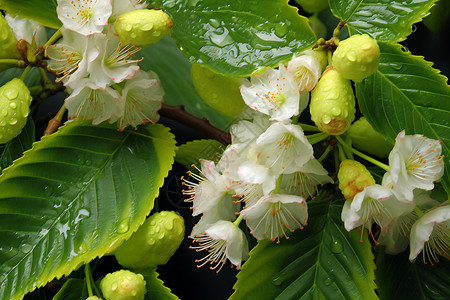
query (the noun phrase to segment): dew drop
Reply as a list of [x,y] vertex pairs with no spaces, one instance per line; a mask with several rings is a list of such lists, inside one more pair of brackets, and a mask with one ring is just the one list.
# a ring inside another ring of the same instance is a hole
[[332,112],[333,115],[335,116],[339,116],[341,113],[341,109],[338,107],[333,107]]
[[280,286],[283,282],[283,277],[279,276],[280,277],[277,277],[273,279],[272,278],[272,283],[276,286]]
[[125,30],[127,31],[131,31],[133,28],[134,27],[130,24],[128,24],[127,26],[126,24]]
[[391,66],[393,69],[398,71],[402,69],[403,65],[401,64],[400,64],[395,63],[391,64]]
[[286,25],[282,23],[279,23],[275,25],[275,33],[279,38],[283,37],[287,34],[288,30],[287,26]]
[[118,287],[117,283],[113,283],[111,287],[112,291],[116,291]]
[[2,109],[2,114],[5,118],[8,114],[8,110],[6,109],[5,109],[3,111]]
[[141,27],[142,30],[145,31],[150,31],[153,27],[153,23],[150,22],[146,24]]
[[173,220],[172,222],[168,222],[165,224],[165,228],[168,230],[172,230],[174,226],[173,225]]
[[232,44],[234,41],[229,34],[229,32],[227,28],[223,28],[223,32],[222,33],[218,33],[212,32],[210,36],[210,41],[219,47],[223,47],[227,45]]
[[130,34],[131,38],[136,38],[136,33],[133,32]]
[[15,109],[17,108],[17,104],[14,102],[12,102],[9,104],[10,108]]
[[333,281],[329,278],[327,278],[327,280],[326,278],[324,282],[326,286],[329,286],[332,282]]
[[13,100],[17,98],[18,96],[18,91],[16,90],[11,90],[7,92],[6,91],[5,95],[9,100]]
[[216,29],[220,26],[220,22],[218,20],[214,19],[210,19],[209,24]]
[[331,121],[331,117],[327,115],[324,115],[322,118],[322,122],[325,124],[329,124]]
[[119,224],[117,231],[122,234],[127,232],[129,229],[129,218],[128,218],[124,220]]
[[158,30],[156,30],[152,32],[152,35],[156,37],[160,36],[161,34],[162,33]]
[[333,253],[338,254],[342,252],[343,251],[343,247],[341,242],[338,240],[334,240],[332,243],[331,250]]
[[148,241],[149,246],[150,245],[154,245],[155,244],[155,240],[152,238],[151,237]]
[[374,14],[370,11],[364,10],[359,10],[361,11],[358,11],[354,14],[361,16],[366,17],[370,17]]
[[18,124],[16,123],[18,122],[17,118],[12,118],[9,120],[9,124],[12,125]]
[[32,249],[32,245],[24,243],[25,244],[20,245],[20,247],[19,247],[21,252],[25,254],[30,252]]
[[347,58],[349,61],[354,62],[356,61],[356,58],[355,54],[351,53],[350,52],[347,56]]
[[133,296],[136,296],[137,295],[137,291],[133,289],[131,292],[132,297]]

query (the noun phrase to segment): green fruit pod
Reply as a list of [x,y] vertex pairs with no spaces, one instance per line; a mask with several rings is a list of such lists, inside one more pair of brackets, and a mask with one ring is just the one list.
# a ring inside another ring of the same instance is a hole
[[142,46],[153,44],[169,34],[172,27],[172,22],[169,16],[161,10],[138,9],[127,12],[119,16],[114,23],[114,28],[121,41],[135,45]]
[[327,8],[328,8],[329,4],[328,5],[328,0],[295,0],[297,4],[299,4],[306,12],[311,13],[315,13],[323,10]]
[[103,294],[103,297],[107,300],[143,300],[146,292],[146,283],[144,279],[143,275],[134,273],[130,271],[126,270],[120,270],[113,273],[109,273],[101,280],[100,284],[100,288]]
[[214,72],[209,69],[198,64],[193,64],[191,68],[191,77],[197,92],[205,103],[217,111],[231,118],[238,117],[246,106],[243,100],[240,91],[240,85],[242,84],[242,80],[238,78],[230,78]]
[[355,117],[355,97],[349,80],[345,79],[331,67],[328,67],[325,71],[311,94],[310,108],[311,118],[322,132],[332,135],[340,135],[346,131]]
[[367,170],[365,166],[358,162],[350,159],[347,159],[341,162],[338,173],[339,188],[346,199],[352,199],[358,193],[364,190],[366,186],[374,185],[375,181],[371,173]]
[[[17,41],[14,34],[12,30],[5,19],[1,13],[0,16],[0,59],[9,59],[20,58],[19,54],[16,47]],[[0,63],[0,72],[7,68],[13,66],[8,64]]]
[[374,130],[368,121],[363,117],[352,124],[349,129],[348,132],[354,146],[358,149],[377,156],[381,158],[386,158],[389,154],[393,147],[393,144],[385,139],[381,134]]
[[0,144],[6,143],[18,135],[19,135],[26,123],[30,109],[29,109],[32,99],[29,90],[22,80],[15,77],[0,88]]
[[345,78],[356,82],[360,82],[372,74],[377,70],[379,63],[380,51],[376,40],[372,39],[369,35],[365,34],[360,35],[356,34],[340,42],[332,57],[332,65],[335,69],[338,72]]
[[155,267],[158,265],[165,265],[178,248],[184,238],[185,227],[183,218],[178,213],[171,211],[162,211],[164,212],[156,213],[149,217],[136,232],[115,251],[115,257],[122,266],[129,268],[138,269]]

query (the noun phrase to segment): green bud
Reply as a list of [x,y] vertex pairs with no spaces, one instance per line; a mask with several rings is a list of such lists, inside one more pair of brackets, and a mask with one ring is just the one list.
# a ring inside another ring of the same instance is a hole
[[349,127],[355,116],[355,99],[350,81],[345,79],[331,67],[328,67],[324,73],[311,94],[310,108],[311,118],[322,132],[333,135],[339,135],[345,132]]
[[311,13],[315,13],[323,10],[327,8],[328,8],[328,0],[295,0],[297,4],[299,4],[306,12]]
[[144,279],[143,275],[134,273],[130,271],[126,270],[120,270],[113,273],[108,274],[100,281],[100,286],[103,296],[107,300],[143,300],[146,292],[146,283]]
[[[8,59],[21,58],[16,48],[17,41],[12,30],[5,19],[1,13],[0,16],[0,59]],[[9,67],[11,67],[6,64],[0,64],[0,72]]]
[[381,134],[374,130],[368,121],[363,116],[359,120],[353,123],[348,131],[353,144],[358,149],[377,156],[381,158],[386,158],[389,154],[393,147],[393,144],[385,139]]
[[26,123],[30,109],[29,109],[32,99],[29,90],[22,80],[15,77],[0,88],[0,144],[6,143],[18,135],[19,135]]
[[178,213],[170,211],[164,211],[159,213],[156,213],[149,217],[136,232],[117,249],[115,253],[115,257],[122,266],[135,269],[148,268],[154,267],[160,265],[166,264],[170,258],[179,247],[184,237],[184,220]]
[[346,199],[352,199],[358,193],[364,190],[366,186],[374,185],[375,181],[371,173],[367,170],[365,166],[358,162],[350,159],[347,159],[341,162],[338,173],[339,188]]
[[101,300],[103,299],[96,296],[91,296],[86,299],[87,300]]
[[137,10],[133,10],[120,15],[116,20],[114,24],[114,28],[121,41],[136,45],[144,46],[156,43],[170,33],[172,26],[172,22],[169,16],[161,10],[156,10],[141,9]]
[[229,117],[234,118],[241,114],[241,113],[245,107],[245,105],[240,92],[241,79],[237,78],[230,78],[214,72],[209,69],[198,64],[193,64],[191,70],[191,77],[198,93],[205,103],[219,112]]
[[360,35],[356,34],[340,42],[336,50],[333,54],[332,61],[332,65],[344,78],[352,80],[356,82],[360,82],[365,78],[371,75],[377,70],[379,62],[380,52],[379,47],[376,40],[372,39],[369,35],[365,34]]

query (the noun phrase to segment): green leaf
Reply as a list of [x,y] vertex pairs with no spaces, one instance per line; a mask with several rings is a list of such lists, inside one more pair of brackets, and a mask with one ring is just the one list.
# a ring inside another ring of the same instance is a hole
[[360,243],[361,233],[356,230],[349,233],[345,229],[341,220],[342,204],[337,204],[309,202],[309,209],[308,225],[302,230],[297,230],[286,240],[282,240],[279,244],[266,240],[260,241],[250,254],[250,258],[243,266],[241,272],[237,275],[238,279],[234,287],[235,292],[230,299],[377,299],[374,290],[374,269],[373,256],[366,232],[363,237],[364,242]]
[[23,152],[30,149],[35,139],[35,128],[33,119],[29,116],[26,124],[21,133],[16,137],[5,144],[0,145],[0,175],[6,167],[11,165],[14,160],[22,156]]
[[409,252],[407,251],[395,256],[381,253],[377,257],[376,280],[378,287],[378,293],[381,299],[443,299],[450,299],[450,265],[450,261],[444,258],[438,263],[433,265],[423,263],[420,256],[413,264],[408,259]]
[[196,91],[190,76],[190,72],[191,64],[185,56],[179,49],[174,41],[171,37],[167,37],[154,44],[145,48],[139,52],[145,59],[139,63],[142,69],[155,71],[158,74],[165,92],[164,100],[165,104],[172,105],[184,104],[186,111],[200,118],[205,117],[209,120],[211,124],[223,130],[229,127],[231,123],[231,119],[219,113],[204,103]]
[[175,144],[173,135],[163,125],[152,125],[140,127],[136,130],[130,129],[120,132],[113,125],[103,124],[94,127],[88,122],[70,122],[54,134],[45,137],[37,143],[0,176],[0,299],[19,299],[26,293],[53,279],[66,275],[92,259],[114,250],[137,229],[151,210],[156,196],[173,163]]
[[[0,72],[0,86],[2,86],[14,78],[20,78],[24,70],[24,68],[10,68],[2,72]],[[25,78],[24,83],[29,87],[40,85],[40,81],[41,77],[38,68],[32,68]]]
[[342,19],[348,25],[349,35],[366,33],[378,40],[393,41],[395,42],[403,40],[412,32],[412,24],[421,21],[424,17],[428,15],[430,9],[437,0],[343,0],[329,0],[331,10],[336,17]]
[[53,298],[52,300],[84,300],[89,297],[87,289],[87,286],[84,279],[70,278],[69,278],[58,292]]
[[316,39],[307,18],[298,15],[297,9],[288,5],[286,0],[274,0],[246,1],[228,0],[224,1],[210,0],[191,0],[187,1],[167,0],[161,0],[163,7],[173,20],[172,35],[179,44],[191,62],[205,65],[218,73],[239,77],[248,76],[261,67],[270,66],[277,66],[279,62],[291,57],[293,53],[302,51],[314,45]]
[[56,11],[57,4],[57,0],[19,0],[21,1],[13,0],[2,0],[0,3],[0,9],[4,10],[8,13],[13,15],[17,15],[22,18],[32,19],[36,21],[45,26],[53,28],[58,28],[62,26],[62,22],[58,19]]
[[177,150],[175,160],[179,163],[185,166],[186,168],[191,169],[193,163],[198,167],[200,166],[199,159],[211,160],[217,163],[220,158],[220,154],[224,151],[223,144],[215,140],[209,139],[202,140],[197,140],[183,144]]
[[146,287],[147,291],[145,295],[145,300],[155,300],[180,299],[176,295],[172,294],[170,289],[164,286],[164,284],[162,280],[158,278],[158,274],[155,269],[148,269],[140,273],[143,275],[146,282]]
[[400,131],[406,130],[406,134],[422,134],[429,138],[441,140],[444,157],[445,169],[443,180],[447,186],[450,182],[450,87],[446,84],[447,78],[439,74],[438,70],[432,68],[430,63],[425,61],[422,57],[414,56],[407,52],[403,52],[399,44],[379,43],[381,55],[378,69],[373,75],[356,85],[356,92],[359,106],[363,114],[375,129],[393,142]]

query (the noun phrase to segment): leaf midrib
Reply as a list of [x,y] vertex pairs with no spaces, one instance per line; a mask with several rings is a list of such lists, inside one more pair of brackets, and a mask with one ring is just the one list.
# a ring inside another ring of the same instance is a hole
[[[84,185],[80,190],[76,197],[71,201],[69,203],[66,208],[62,211],[49,228],[47,233],[37,240],[37,241],[30,251],[22,257],[16,265],[7,272],[5,278],[1,283],[3,284],[8,278],[11,272],[17,268],[26,258],[33,254],[35,248],[44,238],[48,238],[49,233],[50,235],[50,230],[54,228],[61,217],[65,214],[75,201],[79,199],[80,195],[82,195],[86,190],[92,183],[92,181],[96,180],[101,172],[112,158],[123,145],[129,137],[133,132],[132,131],[128,131],[127,135],[126,135],[111,154],[104,154],[110,158],[105,159],[105,163],[99,167],[97,172],[92,177],[88,184]],[[59,274],[55,272],[53,274],[56,278]],[[146,136],[148,139],[152,137]],[[85,125],[80,125],[83,126]]]

